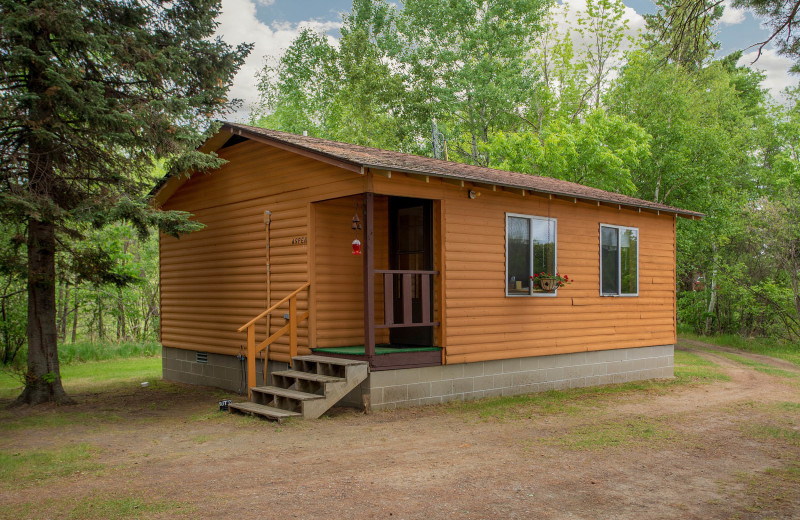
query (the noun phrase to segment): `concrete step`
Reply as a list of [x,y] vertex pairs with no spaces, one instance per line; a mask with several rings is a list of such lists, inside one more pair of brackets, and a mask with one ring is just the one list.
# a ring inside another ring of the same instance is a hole
[[302,401],[318,399],[323,399],[325,396],[303,392],[271,386],[265,386],[261,387],[255,387],[250,390],[254,393],[258,393],[275,396],[283,397],[299,401]]
[[231,413],[236,413],[260,416],[269,420],[277,421],[279,424],[285,419],[291,417],[300,417],[302,414],[255,403],[251,402],[244,402],[240,403],[232,403],[228,406]]
[[295,356],[292,360],[306,361],[320,363],[325,363],[331,365],[347,366],[360,365],[367,365],[368,363],[364,361],[345,359],[314,355],[306,355],[302,356]]
[[279,376],[305,380],[321,383],[328,383],[343,382],[347,379],[338,377],[324,375],[312,373],[293,370],[286,370],[282,371],[277,371],[273,373],[273,376]]

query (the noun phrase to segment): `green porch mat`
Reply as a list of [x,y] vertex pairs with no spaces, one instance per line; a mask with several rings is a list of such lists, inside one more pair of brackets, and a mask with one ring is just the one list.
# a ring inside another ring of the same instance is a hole
[[[441,349],[437,347],[416,347],[394,346],[386,344],[376,345],[375,351],[376,355],[380,355],[396,353],[420,352],[429,351],[440,351]],[[312,348],[311,350],[316,353],[346,354],[347,355],[364,355],[365,352],[364,345],[358,346],[333,347],[323,348]]]

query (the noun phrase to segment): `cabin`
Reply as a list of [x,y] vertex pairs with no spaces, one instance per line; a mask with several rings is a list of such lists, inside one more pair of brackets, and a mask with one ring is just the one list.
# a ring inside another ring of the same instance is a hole
[[[160,338],[163,348],[163,377],[168,380],[219,387],[250,395],[255,404],[295,414],[341,402],[378,409],[640,380],[672,377],[676,326],[676,218],[700,219],[703,214],[550,178],[520,174],[230,123],[226,124],[200,148],[228,161],[217,171],[164,179],[153,191],[152,203],[164,209],[187,211],[206,227],[182,238],[160,236]],[[547,276],[559,273],[563,285]]]

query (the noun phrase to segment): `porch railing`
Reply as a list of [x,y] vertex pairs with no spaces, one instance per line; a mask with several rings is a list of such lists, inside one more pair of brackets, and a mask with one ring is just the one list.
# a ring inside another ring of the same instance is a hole
[[[289,354],[290,362],[297,354],[297,332],[298,324],[309,317],[309,310],[297,315],[297,297],[299,293],[310,287],[310,281],[306,283],[261,313],[239,328],[238,332],[247,331],[247,373],[248,395],[250,394],[250,389],[256,386],[256,356],[274,342],[288,332],[289,336]],[[288,301],[289,304],[288,322],[276,332],[257,344],[255,338],[256,323]]]
[[[375,324],[375,328],[395,328],[408,327],[439,326],[438,322],[432,320],[432,293],[431,289],[434,275],[438,275],[440,271],[426,270],[375,270],[373,273],[383,275],[384,311],[384,324]],[[420,311],[418,320],[414,321],[414,300],[418,300]],[[395,320],[395,300],[400,300],[400,320]]]

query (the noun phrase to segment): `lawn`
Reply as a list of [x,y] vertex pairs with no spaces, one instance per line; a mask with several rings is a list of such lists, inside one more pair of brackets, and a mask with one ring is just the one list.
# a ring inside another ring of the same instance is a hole
[[[61,366],[62,381],[66,391],[70,393],[91,390],[101,390],[107,385],[136,381],[149,382],[161,379],[161,356],[151,357],[118,358],[114,359],[68,364]],[[0,398],[13,398],[22,391],[22,383],[18,376],[10,371],[0,371]]]
[[747,338],[732,334],[709,336],[705,336],[694,334],[688,331],[680,330],[679,338],[704,342],[727,347],[735,348],[747,352],[769,356],[788,361],[800,367],[800,343],[768,338]]

